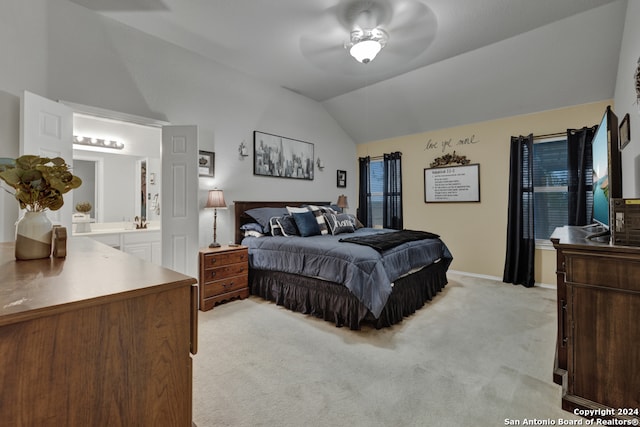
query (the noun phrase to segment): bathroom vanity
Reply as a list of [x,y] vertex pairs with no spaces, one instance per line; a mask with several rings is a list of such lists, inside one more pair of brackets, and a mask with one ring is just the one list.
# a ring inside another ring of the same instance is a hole
[[161,228],[157,225],[147,225],[148,228],[138,229],[134,229],[134,225],[119,223],[108,223],[92,224],[90,232],[83,233],[73,232],[74,236],[88,237],[95,240],[158,265],[162,264],[161,241]]

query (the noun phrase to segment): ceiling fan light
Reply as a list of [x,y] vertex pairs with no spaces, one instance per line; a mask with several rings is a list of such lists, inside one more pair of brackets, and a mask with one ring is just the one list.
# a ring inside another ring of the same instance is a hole
[[367,39],[369,40],[363,40],[354,44],[349,51],[350,55],[360,63],[368,63],[373,60],[380,51],[382,47],[381,43],[375,40]]

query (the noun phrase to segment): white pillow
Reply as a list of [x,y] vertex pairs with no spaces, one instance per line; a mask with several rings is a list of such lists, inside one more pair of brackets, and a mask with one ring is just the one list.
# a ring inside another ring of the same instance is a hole
[[293,207],[287,206],[286,208],[289,214],[298,213],[303,213],[308,211],[310,210],[306,207]]

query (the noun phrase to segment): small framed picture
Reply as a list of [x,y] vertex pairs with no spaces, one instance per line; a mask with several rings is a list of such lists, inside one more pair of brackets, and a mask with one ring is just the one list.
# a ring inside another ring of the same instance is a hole
[[623,149],[630,141],[630,117],[628,113],[627,113],[622,120],[619,127],[619,139],[620,149]]
[[204,177],[214,177],[215,153],[206,151],[199,150],[198,164],[199,176]]
[[346,187],[347,179],[347,172],[343,170],[337,170],[337,187],[340,188],[344,188]]

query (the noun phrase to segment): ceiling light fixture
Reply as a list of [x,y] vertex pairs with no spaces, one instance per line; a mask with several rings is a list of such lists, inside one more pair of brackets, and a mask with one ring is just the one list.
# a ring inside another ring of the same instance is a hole
[[124,143],[118,141],[106,139],[92,138],[73,135],[73,144],[81,145],[85,146],[106,148],[120,150],[124,149]]
[[386,44],[388,40],[388,34],[383,30],[379,28],[367,29],[358,29],[353,30],[351,33],[350,42],[345,44],[345,48],[349,51],[350,55],[358,62],[366,64],[372,61]]

